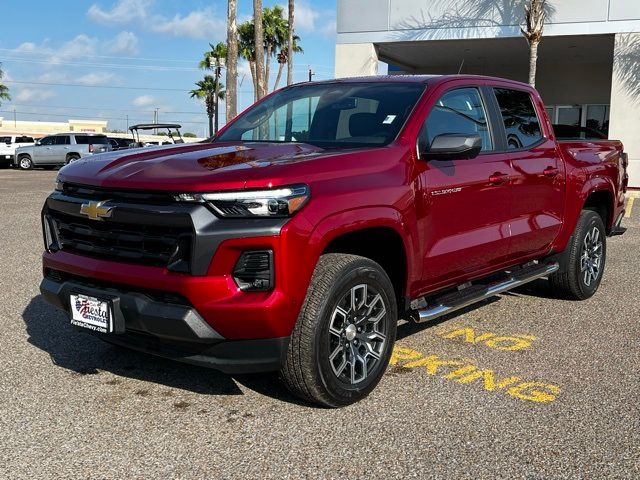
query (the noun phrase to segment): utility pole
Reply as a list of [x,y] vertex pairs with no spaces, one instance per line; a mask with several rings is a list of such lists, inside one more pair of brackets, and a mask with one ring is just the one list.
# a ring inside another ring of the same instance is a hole
[[[158,113],[159,109],[157,106],[154,110],[154,122],[152,123],[157,124],[158,122]],[[157,129],[158,128],[154,129],[154,135],[157,135]]]
[[218,56],[215,60],[216,65],[215,70],[215,96],[214,100],[215,110],[215,115],[214,134],[217,135],[219,126],[219,86],[221,74],[220,59]]
[[127,113],[126,118],[126,128],[128,132],[129,129],[129,116]]
[[[312,114],[311,112],[312,106],[312,99],[313,98],[309,97],[308,104],[308,123],[309,133],[311,129]],[[309,64],[308,71],[308,81],[312,83],[312,79],[315,74],[312,69],[310,65]]]

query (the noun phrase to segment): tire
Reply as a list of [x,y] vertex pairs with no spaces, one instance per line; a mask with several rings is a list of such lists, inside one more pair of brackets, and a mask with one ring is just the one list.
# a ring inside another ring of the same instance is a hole
[[552,288],[564,298],[575,300],[585,300],[594,295],[600,284],[604,271],[606,259],[606,231],[601,216],[591,210],[583,210],[580,215],[577,226],[561,261],[562,269],[549,277]]
[[29,156],[26,155],[21,157],[18,160],[18,167],[22,170],[29,170],[33,169],[33,162]]
[[68,164],[81,158],[80,157],[80,156],[76,154],[69,154],[66,159],[66,164]]
[[365,398],[376,386],[384,374],[392,351],[396,333],[398,315],[394,289],[389,278],[380,265],[364,257],[342,254],[324,254],[320,259],[316,267],[302,308],[292,335],[281,377],[291,392],[307,401],[327,407],[338,407],[348,405]]

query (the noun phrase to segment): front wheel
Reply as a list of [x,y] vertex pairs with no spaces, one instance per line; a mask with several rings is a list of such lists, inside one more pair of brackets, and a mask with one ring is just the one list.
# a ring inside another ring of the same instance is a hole
[[601,216],[591,210],[582,210],[575,231],[564,254],[562,269],[549,277],[550,282],[555,291],[565,298],[577,300],[584,300],[594,295],[600,284],[603,274],[606,258],[606,231]]
[[25,170],[29,170],[33,168],[33,163],[30,157],[26,156],[24,156],[19,158],[18,164],[20,169]]
[[394,289],[386,273],[378,264],[367,258],[343,254],[325,254],[320,258],[313,275],[305,301],[292,335],[285,365],[281,372],[284,382],[293,393],[308,401],[329,407],[345,406],[366,397],[380,381],[387,367],[395,339],[398,316]]

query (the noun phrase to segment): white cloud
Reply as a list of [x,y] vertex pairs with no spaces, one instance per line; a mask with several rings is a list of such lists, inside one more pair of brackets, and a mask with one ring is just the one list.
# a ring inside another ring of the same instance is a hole
[[17,102],[34,102],[43,101],[51,98],[55,96],[53,92],[49,90],[43,89],[29,88],[25,87],[19,89],[17,93],[13,96],[13,100]]
[[94,86],[100,85],[113,84],[117,80],[117,76],[113,73],[101,72],[93,72],[77,78],[76,79],[77,82],[83,85]]
[[94,4],[89,8],[87,15],[90,19],[98,23],[110,25],[136,24],[152,32],[201,39],[222,39],[226,33],[226,16],[217,14],[213,10],[208,8],[192,11],[186,14],[176,14],[172,18],[160,13],[154,13],[155,0],[119,0],[109,9],[103,9],[98,4]]
[[119,54],[134,55],[138,53],[138,39],[133,32],[122,31],[106,44],[106,48],[110,53]]
[[304,2],[301,2],[296,5],[294,12],[294,24],[296,29],[300,31],[312,32],[316,30],[316,21],[320,18],[320,13],[317,11],[310,5]]
[[94,55],[96,51],[97,43],[96,39],[83,34],[79,34],[71,40],[59,46],[52,46],[49,40],[46,40],[39,45],[32,42],[24,42],[12,51],[13,53],[24,54],[37,54],[50,63],[54,64]]
[[51,63],[56,63],[94,55],[96,50],[96,40],[83,34],[75,36],[75,38],[65,43],[60,47],[56,49],[51,49],[50,59]]
[[153,96],[149,95],[143,95],[136,98],[132,101],[132,104],[137,107],[148,107],[156,104],[157,100]]
[[[317,10],[311,3],[304,1],[296,3],[294,26],[297,31],[303,33],[317,33],[324,36],[333,36],[336,32],[336,27],[335,12],[332,10]],[[283,6],[286,13],[287,7]]]
[[137,20],[141,20],[146,18],[150,9],[155,0],[120,0],[109,10],[104,10],[96,4],[92,4],[87,13],[88,17],[95,22],[106,24],[124,24],[131,23]]
[[175,15],[171,20],[163,19],[157,22],[152,22],[150,27],[152,31],[159,33],[167,33],[176,36],[206,39],[220,36],[226,34],[226,21],[221,19],[213,14],[211,10],[208,9],[204,10],[190,12],[187,16]]

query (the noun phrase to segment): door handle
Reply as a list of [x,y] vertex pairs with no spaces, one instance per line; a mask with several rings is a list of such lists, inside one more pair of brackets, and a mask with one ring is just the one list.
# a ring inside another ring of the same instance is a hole
[[492,185],[499,185],[505,183],[508,179],[508,175],[504,173],[498,172],[496,172],[489,177],[489,183]]
[[544,176],[552,178],[556,176],[559,172],[559,171],[557,168],[549,166],[550,167],[545,168],[543,172],[543,174]]

